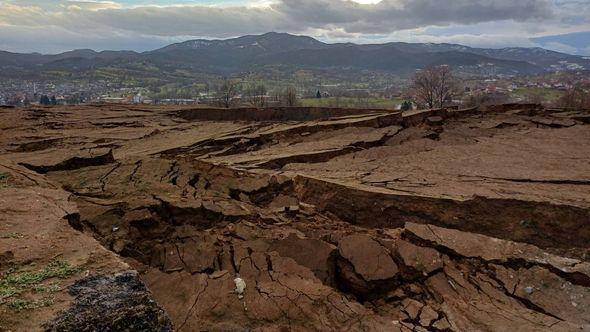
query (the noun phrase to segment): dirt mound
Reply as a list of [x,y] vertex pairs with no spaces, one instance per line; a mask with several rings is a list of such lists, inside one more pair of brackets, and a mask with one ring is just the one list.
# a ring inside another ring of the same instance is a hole
[[[536,105],[502,105],[481,109],[396,112],[317,109],[288,109],[227,111],[143,108],[118,106],[2,110],[0,145],[0,218],[7,221],[0,225],[0,328],[15,330],[54,329],[231,330],[398,330],[402,331],[541,330],[571,331],[589,329],[590,249],[590,151],[587,144],[590,132],[582,113],[543,109]],[[38,283],[17,283],[20,275],[40,275]]]

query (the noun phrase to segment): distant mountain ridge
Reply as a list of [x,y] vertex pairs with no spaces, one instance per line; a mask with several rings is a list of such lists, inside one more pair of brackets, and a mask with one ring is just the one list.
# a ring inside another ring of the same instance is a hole
[[321,42],[311,37],[272,32],[261,35],[250,35],[224,40],[209,40],[201,39],[172,44],[156,50],[140,53],[129,51],[106,51],[98,52],[86,49],[71,51],[55,55],[29,54],[21,54],[0,51],[0,68],[7,68],[16,73],[20,70],[82,70],[104,66],[121,67],[138,62],[164,70],[180,69],[195,72],[201,71],[216,74],[223,74],[261,70],[268,66],[288,66],[296,68],[373,70],[401,74],[410,74],[416,70],[430,65],[449,64],[462,71],[471,72],[486,71],[505,74],[532,74],[555,70],[572,69],[590,69],[590,58],[562,53],[539,48],[506,48],[498,49],[476,48],[453,44],[412,43],[358,44],[349,43],[331,44]]

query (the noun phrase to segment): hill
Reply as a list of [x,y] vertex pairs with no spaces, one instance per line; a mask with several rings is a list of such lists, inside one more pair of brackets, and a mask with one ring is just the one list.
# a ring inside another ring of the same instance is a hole
[[579,56],[551,51],[540,48],[510,48],[496,49],[474,48],[456,44],[406,43],[366,44],[361,45],[351,43],[327,44],[310,37],[271,32],[263,35],[252,35],[223,40],[191,40],[166,46],[156,50],[140,53],[129,51],[110,51],[76,50],[54,55],[24,54],[0,52],[0,65],[5,75],[16,76],[51,70],[77,73],[106,67],[124,70],[132,67],[135,75],[143,75],[148,68],[151,73],[158,72],[161,76],[180,71],[185,75],[195,75],[201,73],[220,75],[259,71],[278,66],[284,71],[291,69],[312,69],[349,71],[368,70],[400,75],[408,75],[419,69],[430,65],[447,64],[454,66],[458,71],[470,74],[536,74],[548,71],[570,69],[590,69],[590,59]]

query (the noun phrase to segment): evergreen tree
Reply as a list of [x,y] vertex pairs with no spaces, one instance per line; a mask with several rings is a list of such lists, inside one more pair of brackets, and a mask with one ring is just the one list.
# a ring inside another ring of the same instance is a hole
[[318,90],[316,94],[316,98],[319,99],[323,98],[322,97],[321,92]]
[[412,102],[408,100],[406,100],[402,102],[400,109],[402,111],[407,111],[412,109]]
[[42,95],[40,99],[40,104],[43,105],[50,105],[51,103],[51,102],[48,96],[46,95]]

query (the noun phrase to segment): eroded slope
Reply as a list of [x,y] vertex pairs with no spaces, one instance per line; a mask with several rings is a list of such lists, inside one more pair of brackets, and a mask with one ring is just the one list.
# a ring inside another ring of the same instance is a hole
[[[549,111],[534,105],[507,105],[483,110],[411,112],[405,115],[380,111],[306,110],[294,117],[286,117],[284,109],[246,115],[237,111],[220,114],[208,110],[171,110],[105,107],[5,111],[0,143],[7,165],[30,177],[51,183],[61,193],[46,195],[48,202],[66,202],[72,209],[54,220],[70,234],[93,235],[116,263],[135,268],[151,296],[167,313],[175,330],[499,330],[583,330],[589,328],[590,266],[586,263],[590,233],[589,127],[579,120],[586,113]],[[100,272],[90,265],[87,290],[107,288],[119,295],[121,285],[137,285],[123,276],[91,279]],[[56,324],[78,312],[74,304],[52,321]],[[57,307],[51,306],[47,319],[70,304],[67,299]],[[124,292],[129,300],[147,295]],[[164,322],[143,329],[167,329]],[[16,184],[6,182],[10,191]],[[94,314],[105,314],[99,307]]]

